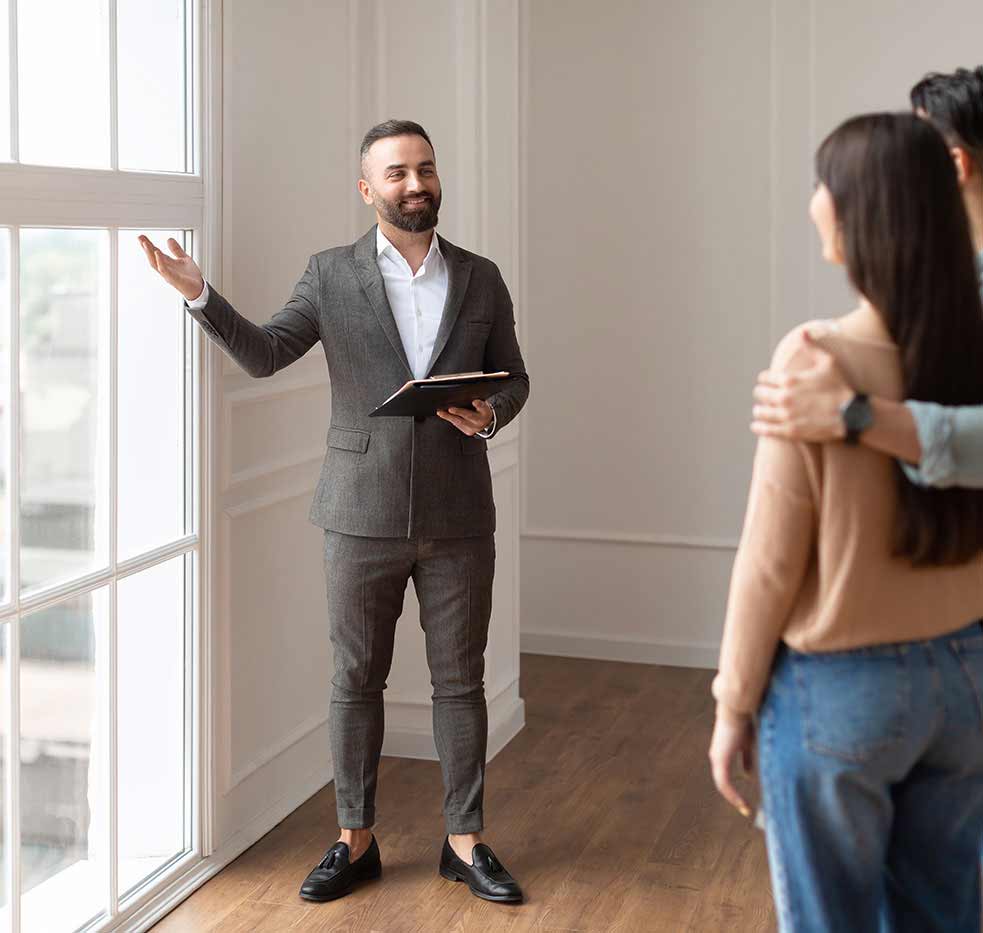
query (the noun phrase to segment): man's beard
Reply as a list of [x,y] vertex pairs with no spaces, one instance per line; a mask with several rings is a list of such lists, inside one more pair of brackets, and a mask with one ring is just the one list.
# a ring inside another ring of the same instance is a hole
[[389,223],[398,229],[408,232],[415,233],[421,232],[434,228],[438,222],[438,215],[441,202],[441,193],[435,196],[425,195],[430,199],[421,209],[413,211],[404,211],[401,201],[387,201],[377,194],[374,200],[374,205],[381,216]]

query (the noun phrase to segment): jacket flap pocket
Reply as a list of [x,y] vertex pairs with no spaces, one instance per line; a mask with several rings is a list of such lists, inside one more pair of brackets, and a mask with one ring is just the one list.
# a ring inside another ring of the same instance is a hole
[[331,426],[327,436],[327,443],[328,447],[352,451],[359,453],[365,453],[369,444],[370,434],[365,432],[341,428]]

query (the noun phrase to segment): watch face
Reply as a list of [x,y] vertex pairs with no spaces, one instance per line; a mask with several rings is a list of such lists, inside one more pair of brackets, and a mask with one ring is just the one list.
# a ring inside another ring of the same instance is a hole
[[869,400],[866,395],[856,395],[846,407],[843,413],[845,426],[850,433],[858,434],[869,428],[873,420],[873,416]]

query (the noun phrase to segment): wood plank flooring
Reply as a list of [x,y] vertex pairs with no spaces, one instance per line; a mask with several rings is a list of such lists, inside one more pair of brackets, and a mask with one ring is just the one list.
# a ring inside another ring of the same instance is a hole
[[775,931],[763,835],[727,806],[714,792],[706,757],[712,719],[709,671],[522,655],[522,694],[526,702],[527,726],[488,767],[485,806],[488,841],[523,886],[528,900],[521,906],[494,905],[472,897],[464,885],[445,881],[435,872],[443,839],[439,764],[386,758],[381,765],[377,832],[384,865],[383,879],[330,904],[309,904],[296,895],[302,880],[336,838],[333,784],[318,793],[153,928],[154,933],[275,933],[297,931],[348,933],[683,933]]

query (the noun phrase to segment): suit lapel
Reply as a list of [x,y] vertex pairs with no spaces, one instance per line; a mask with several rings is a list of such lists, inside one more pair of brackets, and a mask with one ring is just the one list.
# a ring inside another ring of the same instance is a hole
[[383,279],[378,267],[376,244],[376,227],[374,226],[362,238],[355,243],[353,263],[356,275],[374,313],[394,350],[412,379],[413,373],[409,365],[396,323],[387,298]]
[[448,291],[432,354],[427,369],[428,377],[448,341],[458,318],[470,279],[472,265],[471,261],[463,252],[438,235],[439,246],[447,264],[448,278]]

